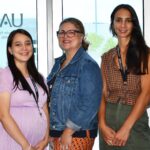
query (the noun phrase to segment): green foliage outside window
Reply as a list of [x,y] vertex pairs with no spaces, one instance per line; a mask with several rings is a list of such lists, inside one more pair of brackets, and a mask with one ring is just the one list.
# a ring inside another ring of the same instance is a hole
[[115,46],[117,42],[117,40],[115,38],[111,37],[107,39],[103,36],[101,35],[96,34],[98,33],[89,33],[87,37],[87,39],[90,43],[89,52],[93,53],[97,53],[95,54],[100,56],[105,52],[114,47],[115,47]]

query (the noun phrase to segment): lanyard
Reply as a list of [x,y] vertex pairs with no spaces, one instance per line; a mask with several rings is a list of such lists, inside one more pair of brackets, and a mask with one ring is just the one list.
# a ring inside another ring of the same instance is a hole
[[[42,116],[42,113],[40,112],[39,105],[38,105],[39,92],[38,92],[38,89],[34,80],[33,79],[30,75],[30,79],[31,79],[33,85],[35,90],[35,94],[33,93],[33,95],[36,101],[39,113]],[[36,94],[36,95],[35,94]]]
[[127,74],[127,68],[125,68],[124,70],[122,61],[120,51],[120,49],[118,45],[116,48],[117,49],[118,61],[120,67],[120,71],[122,76],[123,82],[125,84],[127,84],[127,76],[128,72]]

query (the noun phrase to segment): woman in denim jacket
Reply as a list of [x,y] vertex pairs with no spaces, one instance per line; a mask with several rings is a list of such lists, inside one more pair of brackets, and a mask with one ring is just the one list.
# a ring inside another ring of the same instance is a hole
[[65,52],[61,57],[57,58],[51,72],[48,77],[48,81],[47,81],[51,91],[50,114],[50,140],[54,150],[67,149],[72,150],[92,150],[94,140],[97,135],[98,118],[97,117],[101,96],[102,86],[101,72],[99,67],[97,63],[88,55],[86,51],[89,45],[84,39],[85,37],[85,31],[83,25],[81,21],[75,18],[67,18],[61,22],[57,35],[59,43],[60,48]]

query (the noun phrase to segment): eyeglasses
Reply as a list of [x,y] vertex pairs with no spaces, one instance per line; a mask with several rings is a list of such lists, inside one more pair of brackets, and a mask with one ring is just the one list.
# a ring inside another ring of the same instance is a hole
[[58,31],[56,32],[58,37],[63,38],[61,37],[65,37],[66,34],[68,38],[69,36],[70,38],[76,36],[77,33],[83,33],[81,31],[75,30],[69,30],[67,31]]

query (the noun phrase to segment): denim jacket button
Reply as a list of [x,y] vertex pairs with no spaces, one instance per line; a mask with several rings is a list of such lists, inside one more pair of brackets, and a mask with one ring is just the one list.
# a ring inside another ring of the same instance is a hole
[[53,126],[54,130],[56,128],[54,124]]

